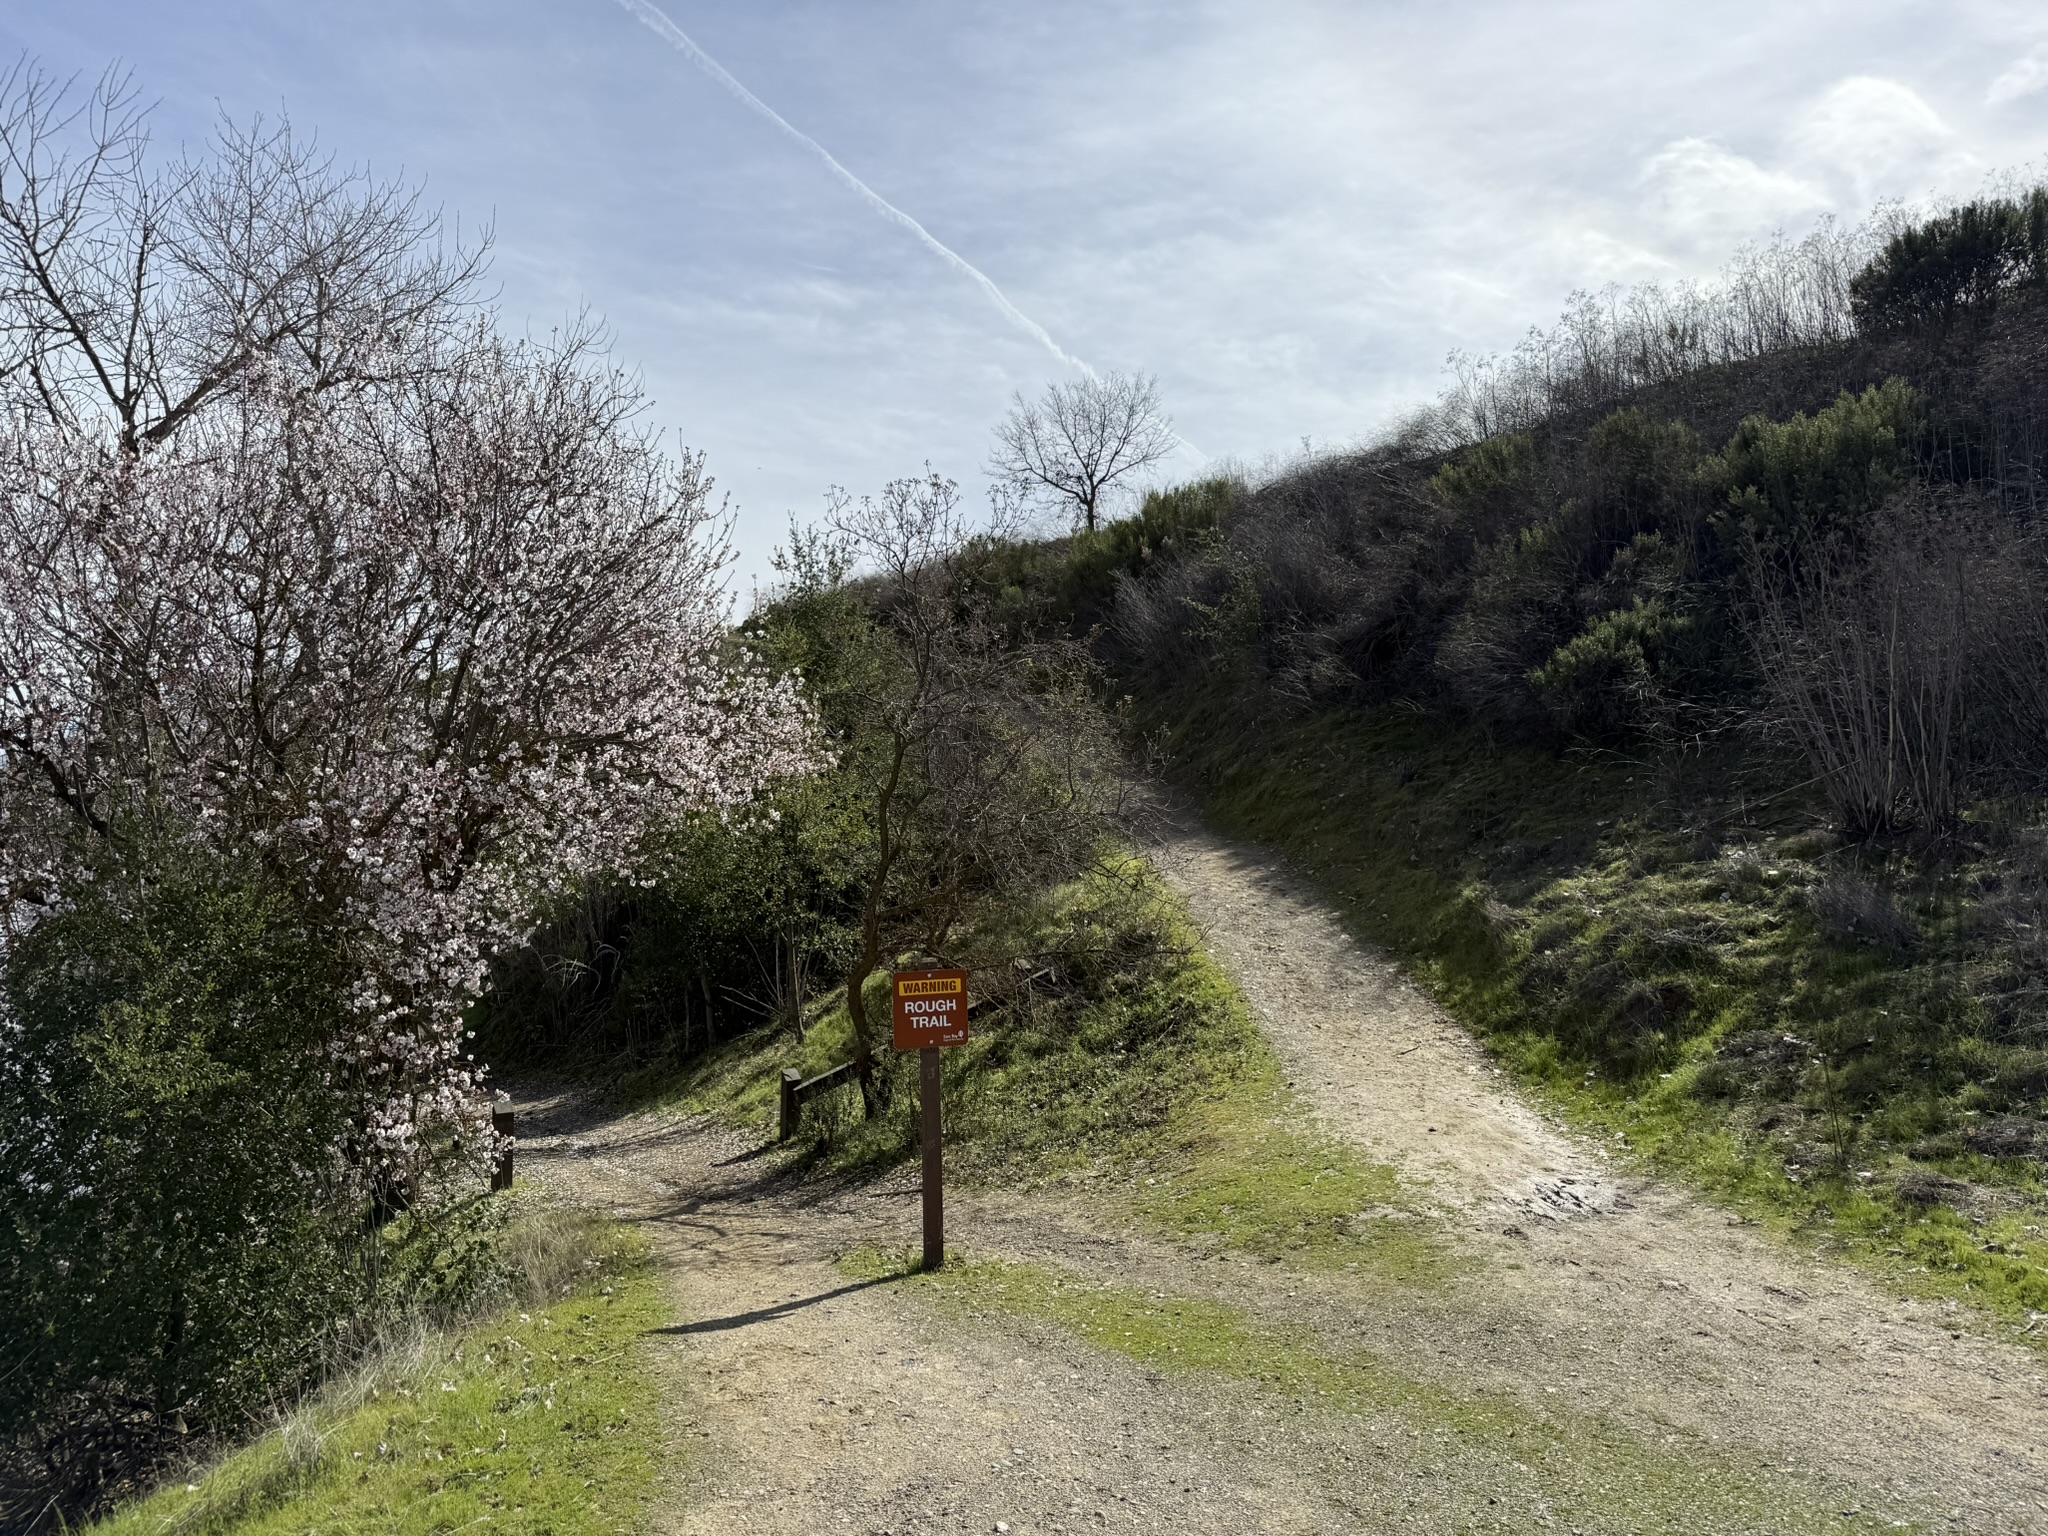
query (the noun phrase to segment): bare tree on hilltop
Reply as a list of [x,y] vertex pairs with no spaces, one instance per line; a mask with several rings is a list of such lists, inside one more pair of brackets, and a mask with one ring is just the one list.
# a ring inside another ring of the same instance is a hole
[[1156,379],[1142,375],[1115,373],[1048,385],[1041,398],[1029,402],[1018,392],[1007,416],[996,429],[996,446],[988,467],[991,474],[1015,493],[1046,506],[1070,507],[1086,530],[1096,530],[1103,494],[1171,453],[1178,439],[1159,404]]

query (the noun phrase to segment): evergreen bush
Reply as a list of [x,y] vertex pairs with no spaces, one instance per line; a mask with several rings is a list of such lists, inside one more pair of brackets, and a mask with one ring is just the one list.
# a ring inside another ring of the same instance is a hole
[[165,837],[151,852],[143,878],[106,877],[87,885],[17,944],[7,976],[0,1085],[0,1287],[0,1438],[49,1418],[91,1419],[98,1433],[149,1439],[185,1428],[232,1426],[259,1403],[290,1397],[367,1291],[359,1254],[364,1205],[345,1194],[339,1149],[355,1135],[318,1046],[338,1034],[339,967],[259,878]]

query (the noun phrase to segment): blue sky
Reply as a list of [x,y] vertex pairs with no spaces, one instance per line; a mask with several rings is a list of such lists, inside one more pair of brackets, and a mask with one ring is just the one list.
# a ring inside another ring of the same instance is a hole
[[[2048,153],[2048,6],[2006,3],[1306,3],[1221,4],[659,0],[670,18],[750,89],[989,276],[1068,350],[1096,366],[1155,372],[1181,432],[1205,452],[1249,463],[1362,437],[1440,388],[1447,352],[1499,350],[1555,315],[1573,287],[1710,274],[1738,242],[1865,211],[1876,198],[1963,193]],[[885,220],[612,0],[4,0],[0,44],[67,73],[130,64],[168,143],[202,139],[216,113],[286,112],[344,158],[419,179],[453,218],[495,226],[494,281],[509,324],[543,332],[586,306],[610,322],[619,359],[644,374],[661,427],[696,449],[734,501],[745,572],[758,571],[790,513],[813,516],[829,483],[861,490],[929,463],[978,490],[988,432],[1014,390],[1036,391],[1060,366],[966,280]]]

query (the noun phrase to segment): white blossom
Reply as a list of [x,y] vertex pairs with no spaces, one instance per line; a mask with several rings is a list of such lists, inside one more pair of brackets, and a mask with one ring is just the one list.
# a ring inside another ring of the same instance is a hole
[[360,1104],[355,1165],[407,1166],[445,1129],[487,1153],[488,1100],[464,1045],[463,1010],[479,991],[490,952],[523,936],[541,895],[604,873],[636,878],[649,825],[681,810],[743,805],[769,777],[806,768],[812,728],[798,697],[727,653],[719,530],[700,458],[671,459],[632,424],[639,397],[579,339],[551,347],[504,343],[482,322],[388,340],[340,387],[275,362],[254,365],[162,442],[136,445],[117,431],[16,413],[0,443],[0,860],[7,934],[17,936],[84,874],[85,852],[148,813],[222,854],[250,851],[349,960],[349,1029],[324,1046],[334,1086]]

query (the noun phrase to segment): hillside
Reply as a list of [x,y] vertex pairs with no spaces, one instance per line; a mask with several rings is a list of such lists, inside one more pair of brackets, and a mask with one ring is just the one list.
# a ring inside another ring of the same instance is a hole
[[[529,1168],[553,1197],[614,1210],[645,1233],[676,1321],[645,1336],[636,1358],[660,1387],[664,1476],[648,1525],[679,1532],[966,1529],[1387,1529],[1794,1532],[1911,1528],[2036,1529],[2040,1414],[2048,1389],[2037,1355],[2011,1326],[1879,1287],[1642,1172],[1630,1156],[1552,1124],[1380,955],[1359,943],[1286,863],[1254,848],[1183,829],[1156,856],[1250,1006],[1208,981],[1204,1055],[1225,1044],[1244,1065],[1193,1096],[1138,1055],[1118,1086],[1158,1085],[1163,1121],[1053,1166],[975,1114],[986,1087],[956,1060],[949,1265],[918,1272],[915,1164],[822,1178],[817,1146],[775,1147],[772,1108],[748,1094],[791,1050],[757,1034],[663,1103],[624,1114],[573,1083],[520,1084]],[[1083,1096],[1042,1074],[1009,1082],[1057,1115]],[[493,1523],[539,1530],[508,1507]]]
[[[2048,1164],[2048,960],[2040,945],[2048,739],[2048,550],[2038,518],[2048,426],[2048,291],[2040,192],[1898,230],[1849,282],[1810,246],[1736,271],[1781,277],[1763,319],[1739,282],[1685,324],[1655,310],[1587,313],[1469,382],[1382,447],[1310,461],[1258,486],[1227,478],[1155,494],[1129,523],[988,566],[1020,621],[1090,625],[1140,724],[1221,829],[1287,849],[1359,932],[1405,956],[1436,997],[1575,1120],[1737,1203],[1932,1287],[2024,1317],[2048,1307],[2043,1173]],[[1704,336],[1692,357],[1660,355],[1659,337]]]

